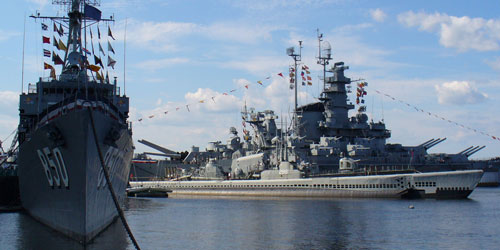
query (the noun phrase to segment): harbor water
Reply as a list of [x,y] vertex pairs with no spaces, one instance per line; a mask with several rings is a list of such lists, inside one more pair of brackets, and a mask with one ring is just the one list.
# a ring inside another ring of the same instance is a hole
[[[131,228],[142,249],[497,249],[500,244],[499,230],[500,220],[500,188],[477,188],[466,200],[435,200],[361,199],[247,198],[195,197],[155,198],[128,198],[125,205],[125,214]],[[0,213],[0,249],[84,249],[79,244],[40,224],[24,213]],[[121,224],[118,220],[101,234],[85,249],[134,249]]]

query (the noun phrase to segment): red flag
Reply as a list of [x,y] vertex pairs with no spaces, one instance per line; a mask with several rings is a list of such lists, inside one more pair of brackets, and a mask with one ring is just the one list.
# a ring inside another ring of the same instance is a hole
[[52,52],[52,61],[55,63],[53,64],[60,65],[64,64],[64,62],[56,53]]
[[50,44],[50,38],[48,37],[43,36],[42,39],[44,44],[45,43]]
[[245,85],[245,88],[248,89],[248,86],[250,85]]
[[53,66],[44,62],[44,69],[53,69]]
[[283,74],[281,72],[276,75],[278,75],[284,78]]
[[43,49],[44,58],[45,57],[51,57],[51,52],[49,50]]

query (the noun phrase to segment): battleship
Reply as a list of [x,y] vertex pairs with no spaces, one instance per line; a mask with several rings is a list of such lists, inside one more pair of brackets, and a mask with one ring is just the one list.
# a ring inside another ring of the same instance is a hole
[[[57,76],[52,65],[45,63],[45,69],[51,69],[51,77],[40,77],[36,85],[30,85],[27,92],[20,95],[18,138],[19,147],[18,160],[18,172],[21,203],[26,212],[37,220],[51,228],[84,244],[89,242],[119,216],[109,189],[114,188],[119,201],[125,200],[125,193],[133,150],[131,123],[127,122],[129,109],[129,98],[120,92],[116,77],[112,83],[108,77],[104,78],[98,66],[89,64],[87,57],[91,53],[89,49],[85,48],[88,44],[86,33],[91,26],[100,22],[114,22],[113,18],[107,19],[101,18],[101,12],[94,6],[99,6],[99,1],[55,0],[53,4],[59,4],[68,8],[67,16],[59,17],[42,16],[38,13],[30,17],[42,20],[42,29],[47,30],[46,22],[52,23],[61,37],[67,33],[67,46],[54,41],[54,46],[64,51],[64,61],[52,50],[52,58],[55,64],[62,64],[62,72]],[[109,171],[109,184],[106,176]],[[64,34],[63,26],[68,31]]]
[[[318,63],[323,66],[323,89],[319,101],[301,106],[297,106],[297,67],[300,63],[302,43],[300,41],[298,54],[292,46],[286,53],[294,59],[294,64],[290,68],[290,87],[295,93],[295,106],[290,129],[281,121],[281,127],[275,123],[278,116],[271,110],[258,112],[245,106],[241,113],[244,124],[249,124],[253,129],[253,135],[244,129],[243,141],[239,136],[235,128],[230,129],[231,137],[225,145],[220,142],[209,143],[206,153],[193,150],[184,159],[187,164],[205,160],[206,165],[189,171],[182,170],[182,176],[171,180],[151,181],[131,181],[131,187],[162,187],[171,190],[173,194],[209,195],[294,196],[317,197],[438,198],[466,198],[477,186],[483,174],[483,170],[461,170],[466,166],[464,159],[483,148],[472,147],[452,157],[457,161],[444,163],[427,153],[428,149],[447,139],[432,139],[418,146],[405,146],[385,143],[391,134],[382,121],[377,122],[369,121],[363,99],[368,83],[346,77],[344,73],[349,67],[342,62],[337,62],[328,68],[331,57],[331,48],[328,42],[322,42],[322,36],[318,35],[319,50]],[[348,94],[354,82],[357,86],[356,105],[349,102]],[[354,116],[349,117],[349,112],[357,105],[358,109]],[[303,65],[301,70],[307,70]]]

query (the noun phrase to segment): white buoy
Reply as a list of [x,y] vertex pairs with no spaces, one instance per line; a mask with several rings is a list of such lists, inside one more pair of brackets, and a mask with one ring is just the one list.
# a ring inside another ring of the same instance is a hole
[[408,209],[409,208],[410,209],[414,209],[414,206],[413,205],[409,205]]

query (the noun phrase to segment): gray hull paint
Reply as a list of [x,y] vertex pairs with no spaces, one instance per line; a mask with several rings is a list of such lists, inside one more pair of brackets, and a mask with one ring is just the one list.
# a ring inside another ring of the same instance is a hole
[[[32,216],[44,224],[72,238],[84,243],[88,242],[104,229],[116,218],[117,214],[110,193],[105,185],[98,185],[105,183],[91,128],[90,119],[87,109],[82,109],[58,117],[47,125],[41,127],[31,135],[31,139],[26,141],[20,146],[19,155],[19,175],[21,202],[26,211]],[[120,200],[125,199],[125,191],[129,169],[129,164],[133,154],[132,141],[131,136],[126,128],[120,130],[120,136],[113,148],[103,143],[106,136],[111,127],[118,122],[98,111],[93,111],[98,138],[104,155],[109,151],[107,163],[111,166],[110,170],[111,182]],[[58,163],[54,153],[56,148],[60,151],[67,172],[68,188],[64,185],[61,169],[49,169],[52,176],[53,186],[51,186],[38,152],[43,152],[44,148],[48,148],[52,154],[49,153],[49,158]],[[48,137],[47,133],[50,126],[57,127],[65,141],[65,145],[55,146]],[[59,180],[59,186],[55,181],[57,176]]]
[[130,182],[132,187],[161,187],[171,190],[173,195],[198,195],[221,196],[251,196],[284,197],[320,197],[343,198],[466,198],[476,187],[483,173],[480,169],[469,171],[458,171],[431,173],[403,174],[372,176],[329,177],[294,179],[259,180],[198,181],[164,181]]

